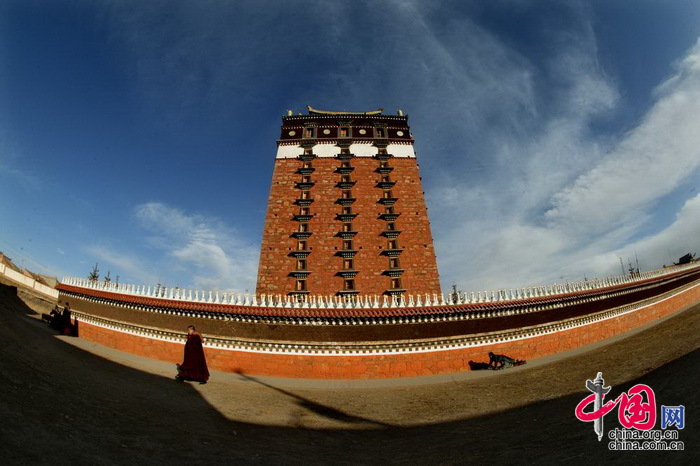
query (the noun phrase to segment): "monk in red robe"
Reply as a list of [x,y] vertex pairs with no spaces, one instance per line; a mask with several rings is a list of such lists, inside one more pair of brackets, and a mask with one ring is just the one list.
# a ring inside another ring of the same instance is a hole
[[177,364],[178,374],[175,378],[179,381],[196,381],[202,384],[206,384],[210,376],[208,369],[203,349],[201,333],[197,332],[194,326],[190,325],[188,328],[188,335],[184,350],[184,359],[182,364]]

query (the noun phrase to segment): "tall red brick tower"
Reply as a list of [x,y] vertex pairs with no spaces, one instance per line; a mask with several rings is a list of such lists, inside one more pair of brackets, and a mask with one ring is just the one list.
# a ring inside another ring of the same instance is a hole
[[411,133],[405,117],[400,110],[396,116],[382,114],[382,110],[361,113],[321,111],[308,107],[309,115],[293,115],[291,111],[283,118],[264,229],[258,273],[257,293],[291,295],[376,295],[441,293],[431,232]]

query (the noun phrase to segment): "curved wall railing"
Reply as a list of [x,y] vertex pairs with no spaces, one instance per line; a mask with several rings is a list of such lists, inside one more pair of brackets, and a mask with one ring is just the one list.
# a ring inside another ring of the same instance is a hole
[[257,294],[234,292],[207,291],[159,286],[152,286],[96,281],[74,277],[64,277],[61,283],[69,286],[148,299],[159,299],[189,303],[227,305],[231,306],[255,308],[310,309],[364,309],[417,308],[469,304],[497,303],[501,305],[527,300],[564,296],[640,284],[663,277],[700,267],[698,262],[630,275],[616,276],[570,283],[546,285],[513,289],[488,290],[475,292],[461,292],[454,294],[413,295],[403,296],[310,296],[302,300],[290,296]]
[[161,289],[134,285],[97,283],[69,277],[58,286],[61,300],[70,300],[80,337],[124,351],[166,361],[177,361],[181,356],[185,327],[194,323],[205,336],[204,342],[211,369],[283,377],[349,379],[358,378],[408,377],[470,370],[472,361],[483,361],[489,351],[529,360],[570,350],[614,336],[652,322],[700,302],[700,263],[643,273],[635,277],[615,277],[578,283],[453,296],[408,296],[404,301],[368,297],[352,300],[318,296],[301,303],[284,298],[240,294]]

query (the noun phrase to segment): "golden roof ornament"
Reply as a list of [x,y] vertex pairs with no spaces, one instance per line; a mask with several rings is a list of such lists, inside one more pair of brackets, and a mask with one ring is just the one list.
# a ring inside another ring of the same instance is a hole
[[365,112],[353,112],[341,111],[339,112],[327,111],[315,109],[309,105],[307,105],[307,109],[309,112],[309,114],[330,115],[379,115],[383,112],[383,108],[379,108],[378,110]]

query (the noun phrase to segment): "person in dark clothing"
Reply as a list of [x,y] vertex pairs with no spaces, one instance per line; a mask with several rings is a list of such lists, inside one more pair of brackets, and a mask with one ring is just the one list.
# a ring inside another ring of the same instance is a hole
[[175,380],[182,381],[196,381],[202,384],[207,383],[210,375],[208,369],[203,349],[203,342],[201,334],[197,332],[194,326],[189,325],[187,339],[184,350],[184,359],[182,363],[177,365],[178,374]]
[[42,320],[48,323],[51,328],[58,329],[57,321],[61,319],[61,311],[57,303],[49,314],[42,314]]
[[73,325],[71,321],[71,312],[70,305],[66,301],[62,316],[62,328],[58,331],[60,331],[65,335],[73,335]]
[[524,360],[517,360],[512,358],[505,355],[499,355],[489,351],[489,358],[488,369],[495,370],[499,370],[511,368],[515,366],[523,365],[527,362]]

